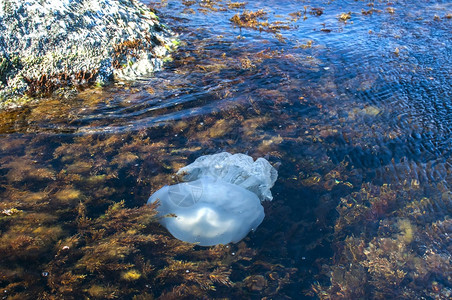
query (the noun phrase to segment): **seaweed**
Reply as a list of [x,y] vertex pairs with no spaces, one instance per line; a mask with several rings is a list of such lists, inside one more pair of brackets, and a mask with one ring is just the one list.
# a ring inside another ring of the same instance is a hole
[[65,87],[75,87],[79,89],[85,88],[93,83],[96,79],[98,73],[98,69],[94,69],[90,71],[85,71],[81,70],[73,74],[64,73],[54,74],[42,74],[36,78],[31,77],[23,76],[23,79],[28,86],[26,93],[30,97],[47,97],[51,95],[55,91],[60,88]]
[[[324,49],[321,39],[296,41],[290,40],[282,47],[274,36],[296,27],[294,22],[312,17],[326,33],[337,29],[321,23],[330,8],[307,6],[287,15],[284,22],[273,20],[282,17],[267,11],[251,11],[246,4],[221,1],[183,1],[185,12],[210,14],[216,18],[223,10],[230,35],[207,35],[201,30],[193,32],[182,23],[178,29],[187,31],[173,62],[174,67],[145,82],[117,84],[100,89],[84,89],[76,98],[66,99],[55,94],[44,101],[17,110],[1,112],[0,132],[4,133],[0,147],[0,252],[0,286],[5,296],[14,299],[77,299],[82,298],[123,299],[273,298],[277,299],[309,297],[325,299],[426,298],[450,299],[450,232],[451,224],[450,159],[415,157],[419,150],[410,135],[418,133],[385,123],[397,116],[396,122],[409,122],[417,131],[427,129],[401,113],[391,101],[366,101],[387,93],[387,81],[365,68],[356,70],[353,64],[341,69],[325,59],[333,53]],[[199,156],[224,151],[247,153],[254,157],[264,156],[279,169],[281,176],[275,188],[275,201],[265,204],[266,218],[259,228],[241,243],[205,248],[177,241],[158,224],[154,208],[144,205],[150,194],[165,185],[177,183],[176,171]],[[157,42],[143,39],[117,45],[119,68],[134,60],[145,43]],[[359,15],[354,11],[344,15],[364,19],[384,16],[371,2]],[[240,32],[249,31],[237,38],[230,16],[243,23]],[[45,85],[54,80],[48,76],[35,84]],[[332,13],[338,27],[338,22],[340,10]],[[416,154],[409,158],[402,156],[408,152]],[[256,32],[259,28],[272,34]]]
[[[430,202],[449,202],[440,194],[432,193],[432,199],[426,199],[418,189],[412,189],[410,185],[387,185],[380,187],[364,184],[360,191],[342,199],[338,207],[339,216],[336,222],[335,235],[336,252],[334,264],[323,266],[330,279],[330,284],[326,286],[318,283],[312,286],[312,290],[320,299],[351,298],[364,298],[381,299],[392,297],[411,299],[420,297],[431,298],[449,298],[452,292],[452,282],[449,275],[452,269],[452,255],[450,245],[451,220],[446,216],[426,225],[422,224],[430,218],[423,207]],[[420,219],[419,211],[423,212]]]
[[[150,186],[155,189],[165,184],[177,180],[172,175],[187,162],[187,155],[201,151],[201,147],[179,148],[168,153],[168,145],[163,142],[156,142],[148,137],[149,133],[141,132],[141,138],[132,138],[128,133],[117,136],[95,136],[91,135],[74,137],[71,143],[66,140],[41,146],[42,138],[36,138],[26,152],[13,159],[10,155],[3,158],[11,163],[2,164],[3,173],[9,184],[1,195],[9,199],[1,203],[0,225],[2,229],[1,241],[2,267],[0,285],[9,297],[25,297],[24,292],[37,298],[74,299],[82,297],[99,298],[192,298],[217,295],[221,293],[243,296],[249,291],[276,295],[291,282],[290,277],[296,270],[267,262],[264,273],[255,267],[261,263],[254,259],[259,253],[244,242],[240,244],[202,248],[173,239],[157,221],[155,205],[143,205],[142,199],[148,195]],[[199,139],[210,139],[228,134],[230,120],[217,121],[213,118],[204,122],[214,125],[204,130],[196,130]],[[257,276],[256,271],[269,282],[261,289],[257,289],[248,276]],[[42,151],[47,153],[43,161],[30,163],[29,158]],[[193,130],[193,127],[179,123],[172,130]],[[128,181],[140,186],[132,191],[126,189]],[[51,165],[52,169],[39,171],[42,164]],[[33,275],[28,276],[23,263],[28,265]],[[5,148],[14,153],[15,147]],[[128,201],[116,200],[127,197]],[[118,177],[122,183],[118,186]]]

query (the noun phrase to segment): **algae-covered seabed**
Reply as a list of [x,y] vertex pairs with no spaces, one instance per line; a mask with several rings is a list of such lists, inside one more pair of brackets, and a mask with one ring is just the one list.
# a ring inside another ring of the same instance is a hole
[[[306,299],[448,299],[452,292],[452,192],[452,168],[451,5],[446,1],[249,1],[243,3],[223,1],[163,1],[150,3],[164,22],[180,33],[179,49],[164,70],[148,80],[84,90],[70,98],[52,95],[33,105],[0,113],[0,292],[5,299],[198,299],[203,298]],[[267,158],[280,172],[273,190],[274,200],[265,204],[266,218],[259,228],[238,244],[213,247],[198,247],[175,240],[156,221],[154,207],[144,205],[150,194],[166,184],[176,183],[175,171],[200,156],[224,151]]]

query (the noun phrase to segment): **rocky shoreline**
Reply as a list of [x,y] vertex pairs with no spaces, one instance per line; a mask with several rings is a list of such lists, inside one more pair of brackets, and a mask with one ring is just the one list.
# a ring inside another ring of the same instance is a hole
[[141,2],[133,0],[5,0],[0,3],[0,108],[7,108],[20,105],[34,98],[48,95],[59,88],[89,85],[103,85],[112,80],[133,80],[149,76],[155,71],[161,69],[163,62],[170,59],[170,53],[177,45],[176,34],[160,22],[153,11]]

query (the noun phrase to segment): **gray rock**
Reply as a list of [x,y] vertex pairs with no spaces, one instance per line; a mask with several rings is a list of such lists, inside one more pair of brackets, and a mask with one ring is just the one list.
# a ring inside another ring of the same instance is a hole
[[45,95],[59,87],[92,84],[102,85],[113,79],[124,80],[132,80],[149,76],[155,71],[161,68],[164,60],[170,59],[169,54],[177,44],[175,34],[164,25],[160,23],[158,18],[148,7],[136,0],[1,0],[0,5],[0,108],[13,106],[21,103],[29,97]]

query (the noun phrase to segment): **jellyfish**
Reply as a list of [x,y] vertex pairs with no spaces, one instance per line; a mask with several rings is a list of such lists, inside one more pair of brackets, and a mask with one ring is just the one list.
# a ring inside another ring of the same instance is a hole
[[161,217],[160,222],[177,239],[202,246],[210,246],[220,244],[235,243],[243,239],[251,231],[256,230],[263,220],[265,215],[261,201],[271,201],[273,197],[270,190],[277,178],[277,171],[265,158],[259,158],[255,161],[250,156],[243,154],[232,154],[224,152],[218,154],[201,156],[192,163],[180,169],[177,174],[185,181],[175,185],[165,186],[153,194],[148,200],[148,204],[159,201],[158,212]]

